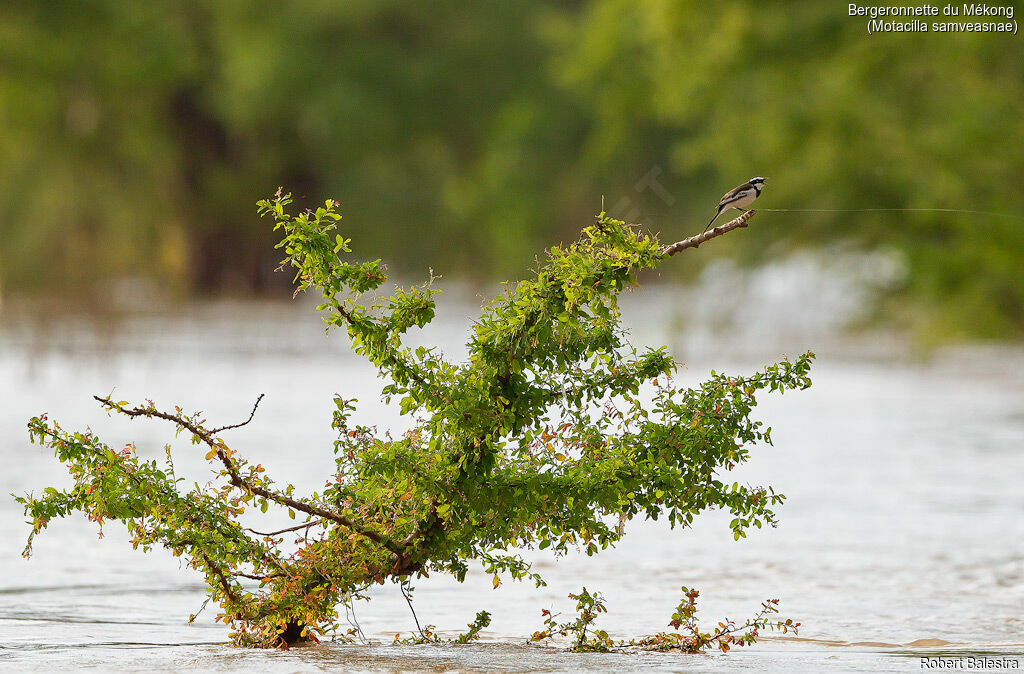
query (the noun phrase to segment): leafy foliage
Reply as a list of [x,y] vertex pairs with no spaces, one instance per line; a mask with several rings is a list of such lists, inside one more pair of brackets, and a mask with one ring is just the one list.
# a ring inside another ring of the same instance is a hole
[[459,635],[456,639],[456,643],[465,644],[479,639],[479,632],[489,626],[491,622],[491,616],[489,612],[485,611],[479,611],[472,622],[467,625],[467,631]]
[[[760,612],[741,625],[729,619],[720,622],[709,632],[702,632],[698,626],[696,602],[699,592],[683,586],[682,591],[684,596],[677,607],[669,624],[674,630],[642,638],[616,642],[604,630],[594,629],[594,624],[601,613],[607,612],[606,602],[599,593],[590,593],[584,587],[579,594],[569,594],[569,598],[577,600],[575,619],[560,623],[556,620],[559,616],[546,609],[542,610],[545,628],[532,634],[530,642],[543,642],[558,635],[571,637],[572,650],[583,652],[603,652],[633,649],[702,653],[710,647],[716,647],[724,653],[729,651],[732,646],[746,646],[755,643],[760,631],[766,629],[797,634],[800,624],[790,619],[772,621],[771,616],[778,613],[779,599],[769,599],[762,603]],[[588,637],[588,630],[592,630],[592,635]]]
[[[373,294],[388,280],[382,261],[347,261],[351,241],[339,233],[336,201],[294,216],[286,210],[290,194],[259,202],[259,213],[274,219],[286,267],[294,270],[297,291],[320,292],[322,317],[329,328],[344,328],[355,351],[373,362],[386,382],[381,394],[416,421],[399,439],[352,421],[356,401],[337,398],[333,417],[335,468],[322,489],[302,497],[271,479],[262,465],[251,465],[220,436],[233,427],[209,428],[200,415],[160,411],[150,400],[140,404],[96,398],[109,413],[168,421],[200,447],[217,473],[216,486],[184,485],[169,457],[164,467],[139,458],[133,445],[116,452],[90,432],[69,432],[43,415],[30,420],[29,435],[69,467],[75,486],[20,498],[34,527],[29,541],[53,519],[81,511],[97,522],[122,520],[144,551],[160,543],[204,573],[211,593],[238,644],[268,646],[317,637],[336,622],[338,604],[359,596],[372,584],[443,572],[463,581],[471,562],[480,563],[498,587],[502,576],[544,582],[514,549],[534,546],[561,554],[576,546],[591,555],[616,543],[624,533],[618,522],[638,516],[685,526],[710,507],[731,511],[733,536],[742,538],[749,527],[775,523],[774,508],[785,498],[769,487],[729,484],[719,477],[747,459],[751,444],[771,442],[770,429],[751,417],[758,392],[808,388],[811,352],[745,377],[717,373],[694,389],[675,388],[670,378],[677,365],[664,348],[639,351],[626,341],[616,298],[624,289],[636,287],[636,274],[666,260],[656,239],[603,214],[571,245],[552,248],[532,278],[518,283],[485,306],[469,340],[467,361],[452,364],[435,348],[404,346],[403,334],[432,320],[435,307],[431,285],[397,290],[384,300]],[[242,527],[237,518],[248,509],[280,507],[303,518],[297,526],[264,534]],[[299,532],[294,553],[282,544],[290,532]]]
[[562,623],[557,622],[558,615],[546,609],[542,610],[545,628],[532,634],[530,641],[541,642],[551,638],[557,634],[563,636],[571,636],[573,651],[607,652],[616,645],[604,630],[594,630],[589,637],[588,632],[599,615],[607,611],[605,600],[599,592],[590,593],[585,587],[577,594],[569,593],[569,599],[576,599],[576,618]]

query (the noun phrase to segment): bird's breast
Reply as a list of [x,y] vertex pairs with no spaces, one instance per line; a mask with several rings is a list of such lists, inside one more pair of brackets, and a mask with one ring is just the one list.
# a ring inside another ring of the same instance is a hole
[[744,208],[750,205],[755,201],[757,194],[752,190],[737,195],[737,197],[729,203],[729,207],[736,208]]

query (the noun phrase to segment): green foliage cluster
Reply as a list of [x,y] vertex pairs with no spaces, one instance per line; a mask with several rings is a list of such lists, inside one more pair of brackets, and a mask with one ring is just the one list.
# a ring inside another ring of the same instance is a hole
[[591,652],[606,652],[614,648],[615,643],[604,630],[594,630],[589,637],[588,634],[599,615],[607,611],[606,602],[599,592],[590,593],[584,586],[578,594],[569,593],[569,598],[576,601],[576,618],[562,623],[557,622],[559,615],[547,609],[541,610],[544,617],[544,629],[534,632],[530,639],[531,642],[543,642],[557,635],[565,637],[571,636],[572,650]]
[[[186,485],[170,463],[140,459],[132,444],[116,452],[90,432],[69,432],[43,415],[29,422],[30,435],[69,467],[75,485],[19,498],[37,535],[51,519],[82,511],[95,521],[121,520],[144,550],[161,544],[202,572],[237,643],[265,647],[323,635],[336,622],[338,605],[378,583],[443,572],[463,581],[471,563],[480,563],[498,587],[501,576],[543,582],[515,549],[534,547],[562,554],[576,547],[591,555],[620,541],[623,521],[639,516],[686,527],[705,509],[719,508],[734,514],[730,527],[738,539],[752,526],[775,525],[775,507],[785,498],[770,488],[726,482],[721,475],[747,460],[751,445],[771,442],[770,429],[751,417],[758,392],[808,388],[811,353],[775,364],[747,377],[716,373],[694,389],[677,388],[670,379],[677,364],[664,348],[637,350],[625,338],[616,297],[636,285],[636,274],[668,260],[656,238],[603,214],[570,246],[551,248],[531,279],[514,284],[487,305],[474,325],[465,362],[449,362],[437,348],[404,346],[403,334],[430,322],[435,310],[431,286],[401,289],[385,299],[374,293],[388,280],[382,261],[348,261],[349,239],[339,234],[336,201],[295,215],[287,210],[291,198],[280,193],[259,203],[260,213],[273,219],[299,291],[320,292],[325,323],[346,330],[353,349],[373,363],[384,380],[382,393],[415,422],[400,438],[354,422],[355,400],[335,399],[335,469],[321,490],[299,497],[292,485],[275,483],[261,465],[252,465],[221,436],[233,427],[210,428],[200,416],[159,410],[150,400],[138,405],[97,397],[105,409],[128,417],[167,420],[199,446],[218,474],[213,486]],[[238,519],[245,510],[282,508],[303,519],[295,527],[264,533],[245,528]],[[289,553],[285,535],[292,533],[296,550]]]
[[[1006,35],[867,35],[864,20],[847,16],[844,6],[807,0],[771,5],[740,1],[517,0],[495,3],[395,0],[335,3],[167,2],[46,3],[13,0],[0,17],[0,104],[3,115],[0,198],[0,275],[7,288],[67,287],[124,274],[155,275],[169,284],[193,288],[264,288],[272,281],[267,234],[234,208],[283,180],[305,194],[336,193],[359,223],[352,232],[361,245],[390,250],[391,262],[419,273],[424,256],[446,275],[504,276],[519,272],[542,246],[572,236],[604,194],[612,216],[688,234],[705,222],[719,194],[755,173],[772,177],[766,208],[961,208],[1024,215],[1024,45]],[[1024,229],[1016,219],[945,213],[766,213],[748,235],[724,248],[750,261],[783,247],[844,242],[903,251],[911,267],[907,286],[894,292],[895,306],[918,310],[899,315],[949,334],[1020,335],[1024,329]]]
[[720,622],[709,632],[702,632],[697,621],[696,601],[700,592],[683,586],[683,596],[669,623],[673,631],[616,643],[605,630],[593,628],[597,618],[608,610],[603,596],[597,592],[591,593],[585,587],[577,594],[568,594],[569,598],[577,601],[575,619],[559,623],[558,615],[547,609],[542,610],[544,629],[535,632],[530,638],[530,642],[545,642],[558,635],[571,638],[571,649],[578,652],[604,652],[630,650],[677,651],[688,653],[704,653],[708,648],[716,647],[725,654],[734,646],[747,646],[755,643],[761,631],[767,630],[798,634],[800,623],[787,619],[772,620],[772,616],[778,613],[779,599],[771,599],[764,601],[758,614],[741,625],[729,619]]

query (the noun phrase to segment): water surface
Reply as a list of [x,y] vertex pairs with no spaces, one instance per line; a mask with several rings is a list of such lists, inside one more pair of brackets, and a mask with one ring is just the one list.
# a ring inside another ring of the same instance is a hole
[[[480,573],[461,585],[441,577],[416,583],[419,619],[454,635],[483,608],[494,616],[481,644],[466,646],[387,646],[396,632],[410,633],[413,621],[394,586],[375,588],[373,602],[358,605],[360,625],[376,646],[326,645],[283,653],[246,651],[225,646],[226,632],[207,611],[190,627],[185,620],[204,603],[200,579],[162,549],[147,555],[132,550],[118,524],[106,525],[103,540],[82,516],[51,523],[28,562],[19,556],[28,528],[13,500],[0,497],[0,667],[16,670],[329,670],[463,670],[874,671],[920,671],[920,653],[1011,653],[1024,659],[1024,352],[1005,347],[948,350],[925,361],[912,359],[896,339],[838,337],[829,321],[775,322],[766,310],[757,329],[717,331],[679,321],[687,297],[657,290],[627,302],[634,343],[667,344],[686,365],[678,381],[695,383],[712,368],[745,374],[782,355],[813,348],[820,353],[811,390],[765,399],[757,414],[773,424],[775,447],[760,447],[733,479],[771,484],[788,495],[777,529],[752,530],[748,539],[734,542],[722,513],[710,513],[685,532],[655,523],[632,522],[619,547],[592,558],[529,553],[550,584],[543,588],[507,583],[495,591]],[[216,425],[243,420],[259,392],[267,395],[252,425],[232,432],[232,446],[300,488],[316,488],[330,468],[332,394],[360,398],[359,420],[395,429],[405,423],[375,398],[380,386],[371,369],[349,353],[341,334],[328,339],[306,304],[215,304],[92,321],[72,319],[48,320],[45,328],[8,317],[0,331],[0,378],[4,387],[0,429],[0,493],[22,492],[68,482],[63,466],[26,440],[27,417],[45,411],[68,427],[92,427],[113,447],[134,439],[142,456],[159,456],[174,432],[164,424],[108,418],[90,398],[95,393],[204,410]],[[748,616],[768,597],[780,597],[784,614],[805,624],[798,638],[773,638],[729,655],[577,655],[524,646],[525,637],[541,626],[540,609],[572,610],[566,594],[585,584],[606,594],[610,611],[599,624],[618,638],[664,630],[683,584],[701,589],[701,613],[707,621]],[[438,340],[457,359],[477,302],[472,293],[453,294],[422,341]],[[210,477],[195,447],[174,441],[178,467],[203,482]]]

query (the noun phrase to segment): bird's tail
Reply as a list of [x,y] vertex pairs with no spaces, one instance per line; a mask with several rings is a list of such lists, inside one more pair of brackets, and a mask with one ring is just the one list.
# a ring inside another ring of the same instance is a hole
[[721,209],[719,209],[713,217],[705,228],[701,235],[702,235],[708,231],[708,230],[720,214],[721,213]]

